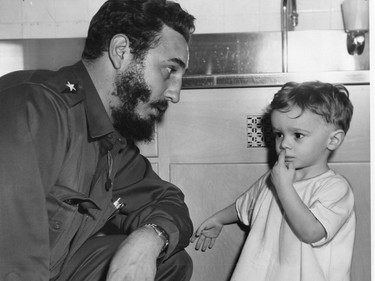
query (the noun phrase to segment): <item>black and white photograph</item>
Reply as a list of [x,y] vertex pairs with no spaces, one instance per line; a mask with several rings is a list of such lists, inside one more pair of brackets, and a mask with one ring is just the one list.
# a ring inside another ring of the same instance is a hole
[[375,193],[375,142],[374,31],[375,5],[369,0],[14,0],[0,0],[0,281],[374,281],[373,264],[373,232]]

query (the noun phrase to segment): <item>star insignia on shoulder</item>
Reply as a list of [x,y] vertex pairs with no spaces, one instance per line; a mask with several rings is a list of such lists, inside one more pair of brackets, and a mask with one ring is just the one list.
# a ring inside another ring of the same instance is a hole
[[66,86],[69,88],[70,92],[76,92],[77,91],[75,87],[75,84],[73,84],[68,81],[67,82]]
[[70,79],[70,81],[66,80],[66,84],[64,85],[65,87],[62,92],[63,93],[68,93],[73,94],[71,93],[75,94],[78,93],[79,89],[79,85],[78,81],[73,81],[72,83]]

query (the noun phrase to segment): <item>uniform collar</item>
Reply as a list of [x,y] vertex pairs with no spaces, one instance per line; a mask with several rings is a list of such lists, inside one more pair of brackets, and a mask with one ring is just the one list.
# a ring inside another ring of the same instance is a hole
[[126,139],[119,134],[114,128],[101,100],[99,94],[96,89],[87,70],[82,61],[80,61],[73,66],[73,72],[80,80],[80,84],[79,88],[84,96],[83,102],[85,108],[88,127],[88,134],[91,140],[100,139],[101,146],[106,151],[112,150],[113,146],[117,144],[118,149],[122,148],[127,145]]
[[73,66],[73,70],[78,77],[80,77],[81,89],[85,98],[83,102],[85,107],[86,115],[88,126],[88,132],[91,139],[96,139],[111,133],[114,132],[114,129],[111,121],[106,111],[98,93],[91,79],[87,70],[82,61],[80,61]]

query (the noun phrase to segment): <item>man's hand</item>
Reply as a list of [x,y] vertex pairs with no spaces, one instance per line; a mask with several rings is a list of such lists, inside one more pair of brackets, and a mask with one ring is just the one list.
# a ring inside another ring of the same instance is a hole
[[152,228],[144,226],[136,230],[128,236],[120,246],[117,252],[112,259],[107,276],[107,281],[154,281],[156,273],[156,262],[164,243],[164,242],[155,232]]

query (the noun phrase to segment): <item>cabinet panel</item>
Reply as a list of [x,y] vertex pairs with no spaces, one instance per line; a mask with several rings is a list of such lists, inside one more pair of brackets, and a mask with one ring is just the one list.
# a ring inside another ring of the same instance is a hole
[[[192,165],[186,164],[173,164],[171,167],[171,181],[181,188],[185,195],[185,200],[189,208],[195,230],[203,220],[217,211],[230,204],[256,180],[260,176],[267,171],[267,165],[257,165],[235,164],[230,165],[222,164],[196,164]],[[193,259],[194,267],[193,276],[191,281],[222,281],[227,280],[230,276],[242,247],[246,233],[239,225],[233,224],[224,228],[213,249],[203,252],[194,250],[194,244],[192,244],[186,249]]]
[[356,216],[356,235],[354,247],[354,251],[352,265],[352,281],[370,281],[371,259],[371,203],[370,164],[368,163],[359,164],[355,163],[338,163],[336,164],[331,164],[332,169],[345,177],[350,183],[354,192]]

